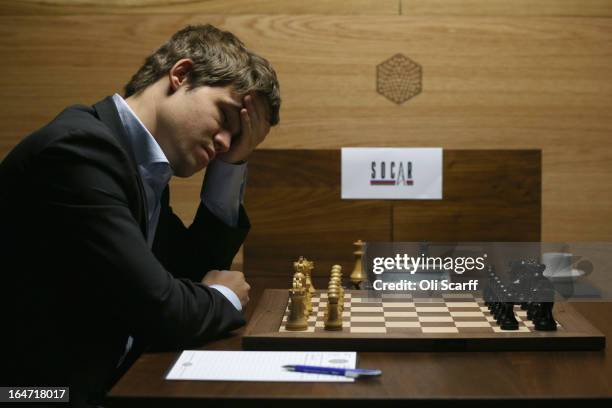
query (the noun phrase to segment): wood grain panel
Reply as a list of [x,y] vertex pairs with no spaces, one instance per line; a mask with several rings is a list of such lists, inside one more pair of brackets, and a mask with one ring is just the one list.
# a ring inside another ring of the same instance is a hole
[[471,150],[446,150],[444,153],[443,200],[435,200],[396,201],[393,205],[393,237],[395,241],[481,241],[536,242],[541,240],[541,153],[536,150],[503,151]]
[[401,14],[413,16],[451,15],[456,16],[515,16],[519,17],[528,16],[577,16],[608,17],[612,16],[612,3],[607,0],[540,0],[536,1],[528,0],[401,0]]
[[252,225],[252,229],[244,246],[244,265],[249,275],[266,276],[277,276],[281,288],[288,284],[293,272],[292,262],[302,255],[315,262],[315,286],[324,284],[333,264],[341,264],[345,270],[352,270],[354,260],[352,243],[357,240],[387,241],[391,240],[391,203],[371,200],[340,200],[340,150],[262,150],[255,153],[249,163],[249,185],[245,199]]
[[316,262],[317,277],[327,277],[332,264],[339,263],[348,274],[353,267],[352,242],[358,239],[366,241],[540,241],[540,201],[541,181],[540,152],[532,150],[507,151],[450,150],[444,151],[444,199],[437,200],[342,200],[340,192],[340,150],[276,150],[256,151],[249,164],[249,185],[245,201],[252,221],[252,230],[245,244],[244,259],[245,270],[252,276],[277,276],[286,283],[292,273],[292,262],[301,254]]
[[[608,179],[612,171],[612,70],[612,19],[601,18],[535,18],[359,16],[267,16],[145,15],[121,16],[0,17],[0,55],[3,61],[0,78],[0,157],[23,136],[48,121],[63,107],[77,101],[90,103],[121,88],[150,51],[187,23],[208,21],[235,32],[253,48],[270,59],[278,71],[283,97],[280,126],[273,131],[262,147],[328,149],[346,146],[439,146],[450,149],[542,149],[543,187],[543,240],[612,240],[612,225],[603,221],[611,218],[612,186]],[[375,92],[375,66],[399,51],[423,66],[423,92],[403,105],[396,105]]]
[[108,0],[102,2],[98,0],[16,0],[12,1],[1,1],[0,6],[0,15],[42,15],[89,14],[144,14],[195,13],[220,14],[319,14],[323,15],[338,14],[390,14],[394,15],[399,13],[399,0],[311,0],[307,1],[297,0]]

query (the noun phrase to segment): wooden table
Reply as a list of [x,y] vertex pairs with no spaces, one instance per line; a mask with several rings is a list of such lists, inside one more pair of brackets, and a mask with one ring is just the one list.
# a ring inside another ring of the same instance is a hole
[[[608,344],[602,351],[532,352],[358,352],[359,366],[379,368],[385,373],[380,378],[352,383],[287,383],[167,381],[163,378],[178,356],[179,352],[147,353],[140,358],[108,394],[108,407],[149,407],[156,406],[179,407],[200,407],[224,405],[249,407],[306,405],[314,407],[346,405],[351,406],[377,406],[417,400],[436,404],[452,400],[454,405],[466,406],[492,404],[487,400],[529,399],[540,405],[540,399],[589,399],[612,398],[612,353],[608,352],[612,334],[612,303],[574,303],[574,307],[607,336]],[[241,330],[230,337],[206,344],[201,349],[228,350],[240,350]]]

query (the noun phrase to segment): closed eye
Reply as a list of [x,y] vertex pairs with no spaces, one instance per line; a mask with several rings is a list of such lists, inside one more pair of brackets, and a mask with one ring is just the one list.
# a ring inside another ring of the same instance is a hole
[[223,109],[219,109],[219,124],[220,126],[225,128],[227,125],[227,117]]
[[230,108],[229,111],[223,113],[224,118],[223,127],[230,131],[233,138],[239,135],[241,130],[240,121],[239,111],[234,108]]
[[244,107],[240,104],[234,102],[236,101],[231,101],[221,100],[218,106],[220,114],[220,126],[229,131],[233,138],[237,136],[241,133],[241,123],[240,110]]

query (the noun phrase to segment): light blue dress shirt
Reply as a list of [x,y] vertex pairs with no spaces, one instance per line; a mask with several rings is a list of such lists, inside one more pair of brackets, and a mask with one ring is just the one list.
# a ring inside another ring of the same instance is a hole
[[[170,164],[158,143],[127,103],[119,94],[112,96],[127,137],[127,142],[133,151],[143,183],[147,204],[148,230],[147,243],[151,249],[160,215],[162,194],[173,174]],[[246,163],[238,165],[226,163],[220,160],[213,160],[208,166],[201,194],[202,201],[212,213],[228,225],[234,227],[238,225],[239,208],[243,198],[246,175]],[[217,284],[209,286],[225,296],[238,310],[242,309],[238,296],[226,286]]]

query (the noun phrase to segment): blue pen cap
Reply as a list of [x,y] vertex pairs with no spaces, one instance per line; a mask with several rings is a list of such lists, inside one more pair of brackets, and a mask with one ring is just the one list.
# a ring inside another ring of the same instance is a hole
[[348,377],[355,378],[363,376],[378,376],[382,374],[382,370],[372,369],[347,369],[345,372],[345,376]]

